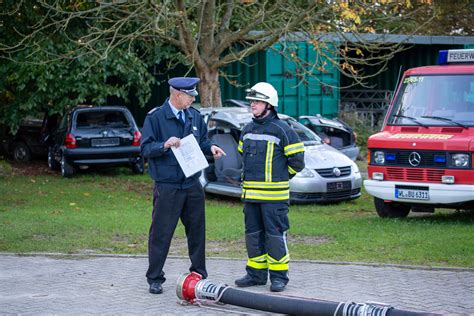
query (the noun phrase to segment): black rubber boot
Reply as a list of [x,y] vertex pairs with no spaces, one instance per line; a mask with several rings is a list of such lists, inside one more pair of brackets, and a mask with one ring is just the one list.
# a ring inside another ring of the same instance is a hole
[[286,285],[283,281],[279,280],[274,280],[271,285],[270,287],[270,291],[273,292],[280,292],[284,291]]
[[235,280],[235,284],[239,287],[247,287],[259,285],[265,285],[266,283],[267,282],[257,281],[255,280],[248,275],[245,275],[245,276],[239,279]]

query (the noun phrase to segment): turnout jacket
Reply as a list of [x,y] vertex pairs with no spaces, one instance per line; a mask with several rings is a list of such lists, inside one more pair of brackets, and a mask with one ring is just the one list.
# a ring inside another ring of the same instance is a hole
[[146,116],[142,132],[141,151],[142,156],[148,159],[148,171],[151,177],[156,183],[173,187],[185,189],[191,187],[200,176],[200,171],[186,179],[171,149],[164,149],[164,143],[172,136],[182,138],[192,133],[204,154],[208,155],[212,155],[210,148],[213,144],[209,140],[207,136],[207,127],[201,116],[199,111],[191,107],[184,111],[185,123],[178,120],[173,112],[167,99],[161,107],[157,107],[151,110]]
[[304,168],[304,145],[300,140],[295,131],[285,122],[280,120],[275,112],[272,111],[268,116],[262,119],[258,119],[254,118],[252,122],[245,126],[242,131],[239,142],[238,149],[243,156],[242,194],[241,198],[245,202],[288,202],[289,198],[289,179]]

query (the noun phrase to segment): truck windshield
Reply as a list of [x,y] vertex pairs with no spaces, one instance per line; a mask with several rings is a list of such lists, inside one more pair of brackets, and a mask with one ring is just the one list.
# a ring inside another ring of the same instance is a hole
[[399,92],[390,113],[387,123],[390,125],[411,125],[434,126],[453,126],[470,127],[474,126],[474,75],[469,74],[467,75],[429,75],[409,76],[404,78]]

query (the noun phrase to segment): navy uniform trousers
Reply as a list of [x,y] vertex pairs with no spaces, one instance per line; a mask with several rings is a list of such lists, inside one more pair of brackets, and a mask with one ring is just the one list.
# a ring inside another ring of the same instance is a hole
[[244,208],[246,246],[249,260],[246,269],[248,275],[255,281],[265,283],[269,273],[271,281],[279,280],[287,284],[289,280],[288,275],[288,268],[289,256],[286,237],[286,232],[289,228],[288,207],[288,203],[258,203],[246,202]]
[[146,276],[149,284],[156,282],[164,283],[165,279],[163,269],[169,250],[172,238],[179,219],[181,220],[185,228],[187,239],[189,257],[191,261],[190,271],[196,272],[207,278],[205,262],[205,197],[203,189],[198,179],[195,184],[188,188],[184,189],[175,188],[155,183],[153,199],[153,205],[152,222],[149,233],[148,256],[149,254],[149,267]]

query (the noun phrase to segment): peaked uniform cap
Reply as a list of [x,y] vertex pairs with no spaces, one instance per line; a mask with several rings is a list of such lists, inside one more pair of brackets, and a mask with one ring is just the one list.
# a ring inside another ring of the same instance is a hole
[[175,89],[183,92],[191,96],[197,96],[198,94],[197,90],[196,89],[197,84],[200,82],[200,79],[195,77],[175,77],[168,80],[168,84]]

